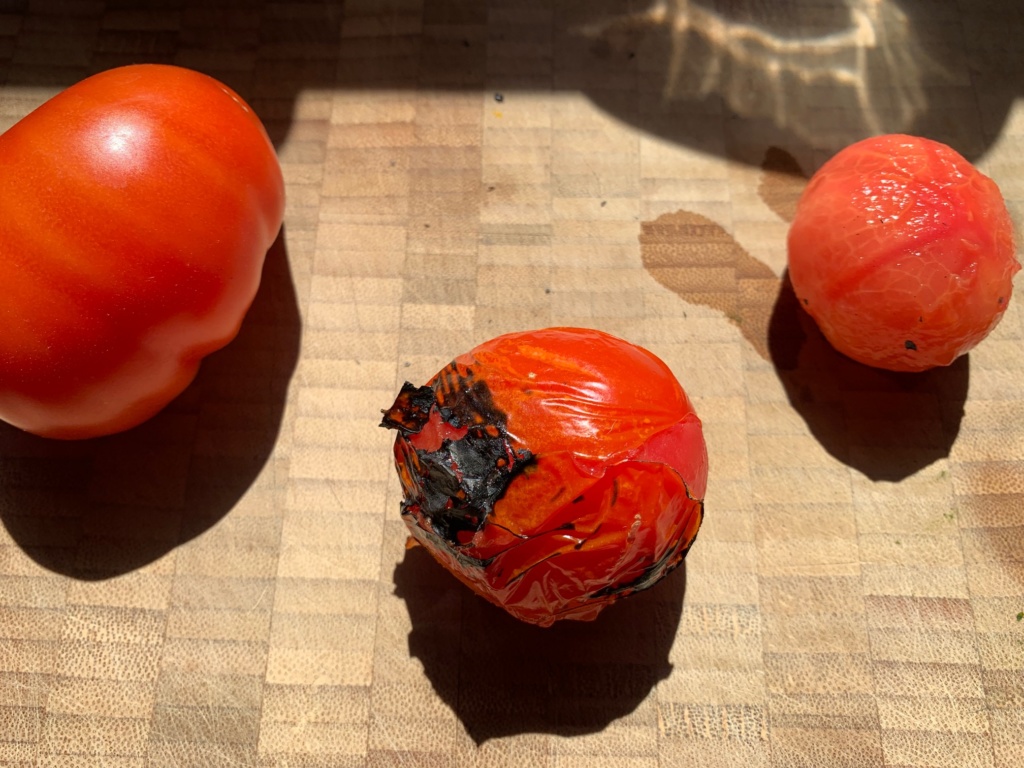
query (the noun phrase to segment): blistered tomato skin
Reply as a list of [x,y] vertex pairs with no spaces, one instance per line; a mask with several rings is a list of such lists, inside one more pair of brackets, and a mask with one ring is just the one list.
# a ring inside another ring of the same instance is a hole
[[385,412],[382,426],[397,430],[394,455],[404,494],[402,513],[411,533],[445,567],[476,592],[526,622],[547,626],[559,619],[590,620],[617,598],[652,586],[681,562],[701,526],[708,465],[701,422],[671,370],[650,352],[605,333],[590,329],[555,328],[500,336],[460,356],[422,387],[406,383],[393,406]]
[[903,135],[888,135],[868,139],[849,146],[825,163],[810,181],[801,198],[788,237],[789,276],[798,299],[836,349],[861,363],[898,371],[919,371],[949,364],[979,343],[999,322],[1011,297],[1013,277],[1019,269],[1011,220],[997,185],[951,148],[931,140]]

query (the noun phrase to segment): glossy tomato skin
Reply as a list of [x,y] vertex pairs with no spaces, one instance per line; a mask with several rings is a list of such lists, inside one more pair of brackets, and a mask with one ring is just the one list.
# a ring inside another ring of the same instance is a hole
[[1018,270],[1012,222],[997,185],[948,146],[926,139],[902,134],[869,138],[845,148],[818,169],[801,196],[788,238],[789,275],[797,297],[836,349],[861,363],[898,371],[918,371],[949,364],[980,342],[998,324],[1010,300],[1014,275]]
[[652,586],[681,562],[701,526],[708,467],[701,422],[671,370],[650,352],[598,330],[554,328],[500,336],[460,356],[422,388],[407,383],[382,425],[398,430],[394,453],[405,496],[403,516],[414,538],[427,547],[438,561],[472,589],[524,621],[545,626],[563,618],[589,620],[621,596]]
[[0,418],[31,433],[57,438],[86,438],[122,431],[152,416],[191,383],[202,358],[234,338],[258,288],[264,256],[281,228],[284,206],[283,176],[273,147],[258,118],[239,96],[218,81],[188,69],[162,65],[134,65],[96,74],[58,94],[0,135],[0,328]]

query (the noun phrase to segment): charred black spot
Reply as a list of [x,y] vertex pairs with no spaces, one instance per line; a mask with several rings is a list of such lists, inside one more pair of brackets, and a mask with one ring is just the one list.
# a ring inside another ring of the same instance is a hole
[[[494,405],[493,398],[485,382],[475,379],[468,368],[462,374],[453,362],[439,374],[431,385],[418,388],[405,384],[392,409],[386,412],[381,426],[398,430],[402,461],[410,478],[404,485],[403,514],[414,514],[429,521],[433,534],[453,550],[461,544],[460,534],[471,535],[481,528],[513,478],[534,462],[530,452],[513,448],[506,429],[507,416]],[[416,448],[407,437],[419,432],[434,412],[455,429],[466,428],[465,434],[455,439],[446,439],[433,451]]]
[[908,350],[916,351],[917,347],[915,343],[911,340],[905,340],[905,348]]
[[383,411],[383,418],[380,426],[392,429],[396,429],[406,434],[414,434],[419,432],[429,419],[430,410],[436,403],[434,391],[430,386],[417,387],[406,381],[391,408]]

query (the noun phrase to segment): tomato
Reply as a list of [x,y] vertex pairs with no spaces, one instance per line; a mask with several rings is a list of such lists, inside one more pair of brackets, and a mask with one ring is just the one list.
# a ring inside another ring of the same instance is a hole
[[1016,256],[1012,222],[997,185],[949,146],[925,139],[901,134],[870,138],[843,149],[820,168],[801,195],[788,237],[789,276],[798,299],[836,349],[861,363],[898,371],[918,371],[949,364],[984,339],[1000,320],[1011,297],[1013,275],[1021,268]]
[[708,467],[702,425],[688,397],[667,365],[648,351],[600,331],[567,327],[502,335],[458,357],[421,388],[406,382],[392,407],[384,412],[382,426],[398,430],[393,451],[404,494],[402,513],[414,539],[470,588],[524,621],[545,626],[563,618],[589,620],[618,598],[652,586],[681,562],[701,526]]
[[164,65],[134,65],[102,72],[66,89],[21,120],[0,137],[0,391],[0,418],[31,433],[56,438],[86,438],[125,430],[154,415],[191,382],[203,357],[226,344],[235,336],[258,287],[264,257],[281,228],[284,204],[283,178],[275,152],[260,120],[238,95],[217,81],[195,71]]

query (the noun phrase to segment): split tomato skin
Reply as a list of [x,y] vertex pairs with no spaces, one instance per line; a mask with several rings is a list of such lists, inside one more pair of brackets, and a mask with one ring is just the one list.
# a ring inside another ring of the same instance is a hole
[[179,67],[148,64],[117,68],[89,77],[52,98],[0,136],[0,264],[0,328],[0,419],[37,435],[65,439],[89,438],[130,429],[158,412],[192,381],[202,358],[233,340],[256,293],[265,256],[281,228],[284,210],[284,181],[276,153],[259,118],[235,92],[207,75]]
[[381,424],[396,430],[395,459],[404,494],[402,514],[413,536],[446,568],[477,593],[526,622],[547,626],[560,619],[591,620],[616,599],[654,585],[682,561],[701,525],[709,462],[700,419],[670,368],[650,352],[611,335],[591,329],[553,328],[499,336],[460,356],[422,387],[406,384]]
[[820,168],[803,192],[788,237],[789,276],[798,299],[836,349],[861,363],[897,371],[920,371],[949,364],[983,340],[1000,321],[1011,297],[1014,274],[1019,270],[1012,221],[997,185],[949,146],[928,139],[898,134],[865,139],[842,150]]

